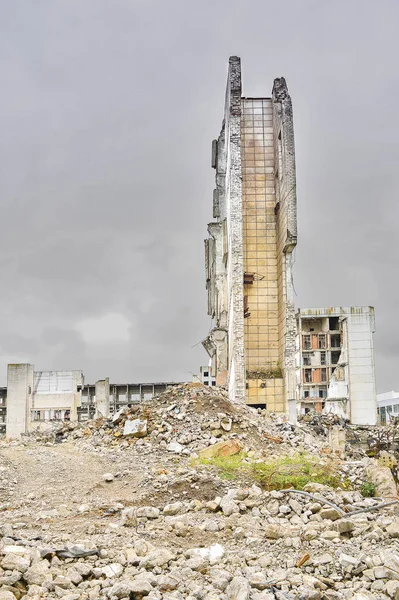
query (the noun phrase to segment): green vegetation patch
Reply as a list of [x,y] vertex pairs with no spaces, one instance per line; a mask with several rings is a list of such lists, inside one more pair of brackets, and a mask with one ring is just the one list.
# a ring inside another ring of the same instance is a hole
[[221,477],[225,479],[233,480],[240,474],[248,477],[265,489],[272,490],[278,490],[291,487],[301,490],[308,482],[314,482],[335,488],[340,487],[348,490],[349,483],[341,479],[337,471],[336,464],[332,461],[322,461],[316,457],[306,454],[298,453],[291,457],[287,456],[268,461],[257,461],[249,459],[243,452],[232,456],[206,459],[197,459],[196,464],[212,466],[217,468]]

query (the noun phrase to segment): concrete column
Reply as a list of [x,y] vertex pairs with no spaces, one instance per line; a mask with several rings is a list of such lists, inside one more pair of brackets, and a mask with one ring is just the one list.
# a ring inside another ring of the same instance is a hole
[[30,412],[31,408],[31,399],[33,387],[33,380],[34,366],[30,364],[9,364],[7,375],[7,405],[6,436],[9,438],[16,438],[28,431],[31,418]]
[[109,393],[109,378],[105,378],[107,379],[97,381],[95,384],[96,410],[95,417],[97,418],[101,416],[105,417],[109,417],[110,412]]

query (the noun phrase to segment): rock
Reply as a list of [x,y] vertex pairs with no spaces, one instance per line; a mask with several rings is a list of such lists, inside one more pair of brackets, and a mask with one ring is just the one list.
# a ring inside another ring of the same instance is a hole
[[24,578],[29,585],[42,585],[46,579],[53,578],[49,571],[50,567],[50,564],[48,560],[45,559],[40,561],[33,564],[25,571]]
[[159,549],[149,552],[140,562],[140,567],[147,569],[152,569],[155,567],[161,567],[176,557],[169,550],[162,548],[157,548]]
[[397,581],[391,580],[393,581],[388,581],[386,585],[386,592],[391,599],[397,600],[399,597],[399,581]]
[[353,521],[346,519],[340,519],[336,522],[335,526],[338,532],[341,534],[352,532],[355,528],[355,525]]
[[250,575],[249,578],[249,585],[254,588],[259,590],[263,590],[267,588],[268,586],[268,581],[264,573],[260,572],[256,572],[256,573]]
[[105,473],[103,476],[103,480],[106,482],[110,482],[114,481],[114,475],[111,473]]
[[104,577],[110,578],[119,577],[123,572],[123,567],[121,564],[117,563],[112,563],[102,568],[102,573],[106,576]]
[[232,419],[230,418],[225,418],[221,420],[220,425],[223,430],[227,432],[228,432],[231,430],[232,426]]
[[213,565],[220,561],[225,555],[225,550],[223,546],[219,544],[215,544],[205,548],[194,548],[192,551],[193,555],[201,556],[203,558],[209,560],[210,564]]
[[182,510],[183,506],[182,502],[177,502],[166,505],[163,510],[163,514],[168,516],[172,516],[177,514]]
[[18,554],[11,553],[7,553],[3,559],[1,565],[3,569],[12,571],[15,570],[24,573],[29,568],[30,564],[30,558],[27,556],[22,556]]
[[184,450],[184,446],[177,442],[172,441],[167,445],[166,449],[168,452],[172,452],[178,454],[179,454]]
[[126,420],[124,425],[123,436],[127,436],[139,438],[145,437],[147,434],[147,420],[135,419],[133,420]]
[[160,515],[160,511],[158,508],[149,506],[143,506],[145,507],[140,507],[136,509],[136,515],[137,517],[141,517],[149,519],[157,519]]
[[390,537],[394,538],[398,538],[399,536],[399,519],[396,519],[394,522],[387,526],[386,530]]
[[0,600],[16,600],[16,596],[11,592],[6,590],[4,591],[0,591]]
[[250,596],[250,587],[248,582],[245,578],[240,576],[237,576],[232,579],[226,590],[226,593],[228,600],[249,600]]
[[335,509],[331,507],[327,507],[329,508],[324,508],[320,510],[319,515],[324,519],[328,519],[334,521],[338,519],[341,515],[341,513]]
[[201,458],[206,458],[225,457],[237,454],[243,449],[240,443],[237,439],[229,439],[231,440],[223,441],[219,442],[199,451],[198,453]]
[[133,598],[136,598],[135,594],[141,596],[139,597],[148,595],[153,589],[153,587],[149,580],[144,575],[140,574],[130,582],[130,590],[133,594]]
[[332,554],[326,553],[317,558],[317,563],[320,564],[328,564],[334,561]]
[[342,553],[339,557],[339,562],[343,568],[351,567],[355,567],[359,564],[359,560],[356,558],[352,556]]
[[385,498],[397,496],[397,488],[391,471],[388,467],[379,465],[376,461],[373,460],[366,470],[366,476],[368,480],[376,486],[376,496]]
[[232,514],[239,513],[240,510],[239,507],[230,496],[225,496],[221,499],[220,506],[220,507],[222,511],[225,516],[231,516]]

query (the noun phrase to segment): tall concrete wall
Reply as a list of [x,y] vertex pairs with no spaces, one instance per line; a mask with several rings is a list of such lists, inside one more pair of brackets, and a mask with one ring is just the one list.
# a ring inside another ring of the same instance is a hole
[[96,407],[96,417],[102,416],[107,418],[110,414],[110,399],[109,382],[109,378],[105,378],[107,379],[97,381],[95,385]]
[[16,438],[28,431],[30,420],[30,401],[33,388],[33,375],[34,369],[33,365],[27,364],[9,364],[7,374],[7,406],[6,435],[10,438]]
[[274,80],[272,95],[273,105],[273,116],[275,171],[277,231],[278,302],[279,326],[279,359],[283,372],[285,411],[288,401],[296,398],[295,356],[296,324],[292,267],[293,263],[292,254],[297,242],[297,212],[295,150],[292,104],[284,77]]
[[214,327],[203,343],[213,362],[213,367],[218,384],[228,385],[230,399],[234,402],[245,402],[245,396],[243,273],[242,210],[241,175],[241,74],[240,59],[232,56],[229,61],[229,67],[226,91],[224,120],[219,138],[212,143],[212,165],[216,170],[216,186],[213,198],[213,216],[217,219],[217,223],[211,223],[208,228],[210,238],[205,242],[206,258],[206,271],[208,295],[208,314],[215,319]]
[[364,425],[374,425],[377,421],[377,408],[374,363],[373,333],[375,329],[374,307],[353,307],[348,316],[348,359],[350,406],[350,419],[353,424]]

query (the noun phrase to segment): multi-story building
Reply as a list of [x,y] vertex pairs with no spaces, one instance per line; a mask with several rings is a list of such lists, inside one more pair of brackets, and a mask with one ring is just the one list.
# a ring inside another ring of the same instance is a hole
[[329,411],[338,414],[356,424],[375,425],[377,416],[374,365],[373,335],[375,328],[374,311],[372,307],[331,308],[301,309],[297,312],[297,341],[296,345],[297,385],[297,396],[302,412],[312,409]]
[[209,237],[206,241],[206,283],[208,291],[208,313],[214,319],[213,328],[203,344],[211,358],[217,384],[228,385],[230,399],[234,402],[245,402],[279,411],[286,410],[288,400],[295,399],[295,344],[296,328],[292,276],[292,252],[296,245],[297,235],[295,161],[292,104],[284,78],[275,79],[271,97],[252,98],[242,97],[240,58],[231,56],[229,63],[224,118],[220,135],[212,144],[212,165],[216,170],[216,186],[213,197],[213,222],[208,225]]

